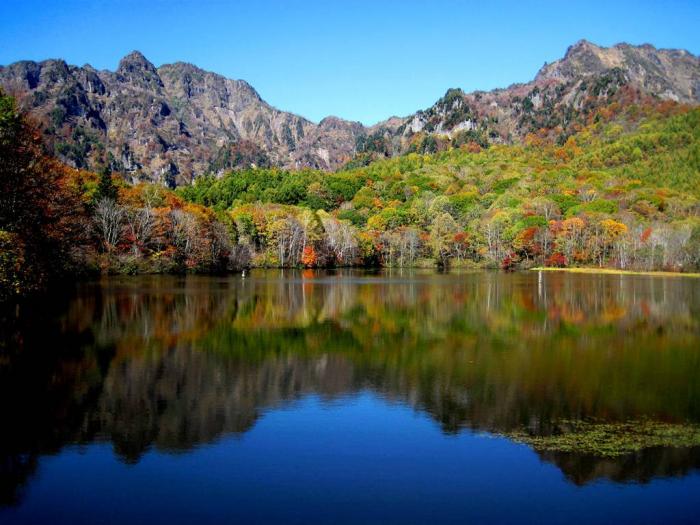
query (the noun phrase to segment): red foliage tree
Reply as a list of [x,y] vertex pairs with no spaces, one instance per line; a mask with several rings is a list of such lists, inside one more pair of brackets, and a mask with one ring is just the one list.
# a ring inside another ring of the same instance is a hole
[[505,256],[501,263],[501,266],[502,270],[507,271],[514,271],[516,262],[513,255],[514,254],[510,254]]
[[567,267],[567,260],[565,256],[560,252],[556,252],[546,259],[545,264],[550,267]]
[[84,242],[88,231],[86,211],[79,190],[71,181],[72,170],[47,157],[42,150],[40,131],[17,109],[14,99],[0,93],[0,229],[16,237],[23,247],[25,264],[24,281],[18,288],[25,290],[40,287],[50,276],[61,272],[70,266],[76,249]]
[[311,245],[307,245],[303,250],[302,254],[301,261],[304,266],[308,268],[316,266],[318,259],[316,252]]

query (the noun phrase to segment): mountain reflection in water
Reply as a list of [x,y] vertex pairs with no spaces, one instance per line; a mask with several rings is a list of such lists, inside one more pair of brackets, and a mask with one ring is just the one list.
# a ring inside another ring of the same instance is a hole
[[[473,430],[501,435],[521,428],[535,436],[555,435],[562,420],[616,421],[650,420],[676,424],[700,424],[700,279],[522,273],[443,274],[389,271],[383,273],[258,271],[247,277],[157,277],[115,278],[78,286],[75,290],[4,314],[0,344],[0,504],[16,505],[43,456],[60,452],[66,445],[107,441],[124,462],[136,464],[149,449],[180,453],[229,435],[247,433],[264,413],[311,394],[327,401],[365,392],[429,415],[447,435]],[[661,476],[680,476],[700,466],[700,447],[655,447],[609,458],[571,452],[541,451],[540,458],[556,465],[573,483],[582,484],[601,478],[617,481],[648,481]]]

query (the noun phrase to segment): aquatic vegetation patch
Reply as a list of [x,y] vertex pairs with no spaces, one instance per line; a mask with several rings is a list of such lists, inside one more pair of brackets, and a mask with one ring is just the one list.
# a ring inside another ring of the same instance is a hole
[[700,425],[671,423],[647,420],[637,420],[624,422],[610,423],[596,421],[566,420],[559,423],[556,434],[541,436],[534,435],[523,429],[503,434],[507,437],[517,442],[529,445],[538,451],[567,452],[592,455],[602,457],[617,457],[654,447],[689,447],[700,446]]

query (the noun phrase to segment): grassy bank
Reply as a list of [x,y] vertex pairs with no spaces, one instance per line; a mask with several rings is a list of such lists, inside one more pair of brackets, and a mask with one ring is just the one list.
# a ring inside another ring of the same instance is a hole
[[683,277],[700,278],[700,273],[688,273],[661,271],[635,271],[593,267],[575,267],[569,268],[547,267],[536,267],[531,269],[531,271],[541,271],[564,272],[574,273],[595,274],[629,275],[648,276],[677,277]]

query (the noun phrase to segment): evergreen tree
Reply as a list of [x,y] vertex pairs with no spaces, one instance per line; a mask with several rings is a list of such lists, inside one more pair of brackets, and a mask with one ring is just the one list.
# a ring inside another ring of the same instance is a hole
[[117,189],[114,184],[112,178],[112,174],[109,166],[105,166],[100,173],[100,180],[98,188],[97,197],[97,201],[105,198],[116,201],[117,197]]

